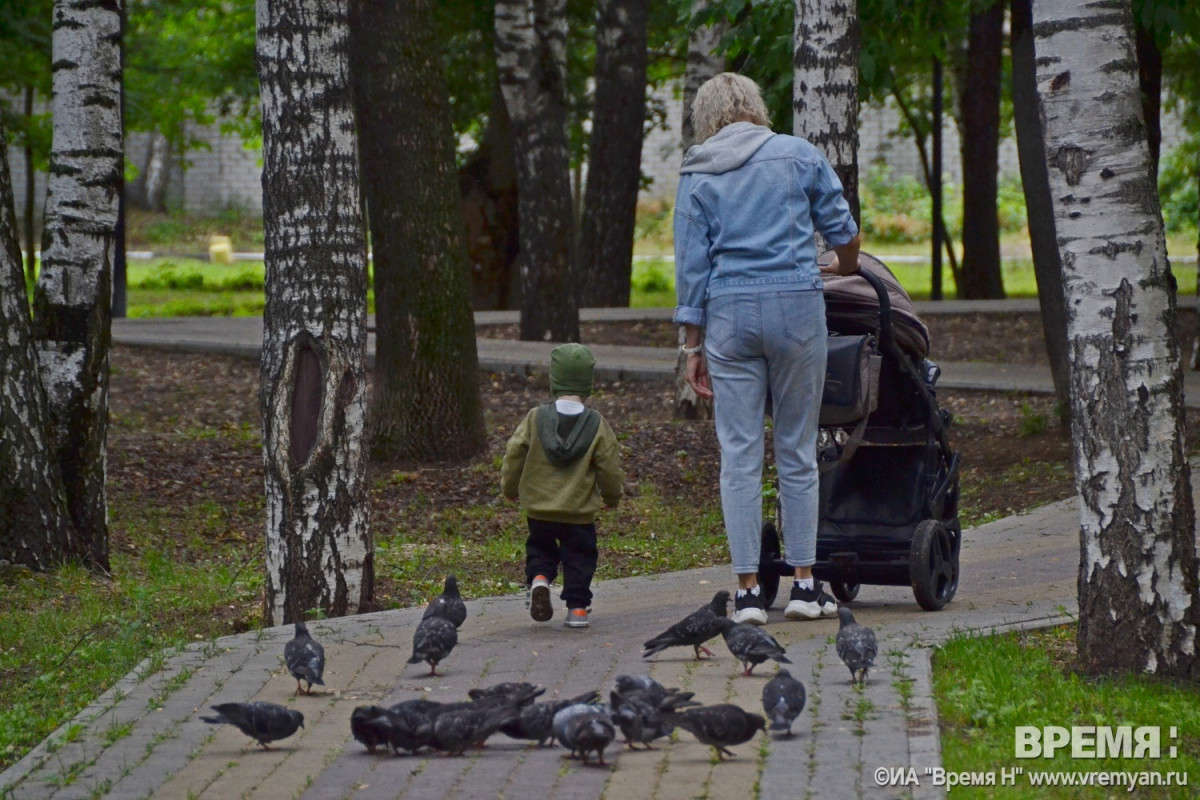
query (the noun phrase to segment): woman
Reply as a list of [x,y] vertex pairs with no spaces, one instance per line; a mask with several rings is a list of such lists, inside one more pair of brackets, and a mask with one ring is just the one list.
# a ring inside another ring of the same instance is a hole
[[858,269],[859,237],[838,179],[824,156],[804,139],[770,132],[765,105],[756,84],[744,76],[724,72],[707,81],[697,92],[692,111],[696,142],[683,159],[674,215],[677,305],[673,321],[685,327],[686,379],[699,396],[712,398],[721,457],[721,500],[733,569],[739,582],[733,620],[765,625],[767,618],[757,583],[761,541],[765,404],[769,395],[773,405],[774,445],[787,563],[794,568],[794,581],[785,615],[788,619],[812,619],[836,614],[836,603],[813,578],[818,512],[817,429],[826,361],[826,330],[823,286],[816,260],[814,230],[819,231],[838,256],[832,269],[847,275]]

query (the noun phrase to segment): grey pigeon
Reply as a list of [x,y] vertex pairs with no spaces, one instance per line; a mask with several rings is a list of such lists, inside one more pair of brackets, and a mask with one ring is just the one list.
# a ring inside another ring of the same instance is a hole
[[740,660],[744,668],[744,676],[750,676],[754,667],[768,659],[772,659],[781,663],[792,663],[785,655],[785,649],[774,637],[758,626],[748,623],[735,623],[729,619],[716,619],[716,624],[732,654]]
[[595,709],[604,707],[588,702],[581,702],[568,705],[558,710],[553,716],[551,729],[555,740],[565,746],[569,747],[566,733],[568,724],[574,717],[589,713]]
[[764,729],[767,721],[760,715],[748,712],[733,704],[720,704],[687,709],[669,714],[675,724],[693,734],[699,741],[714,748],[719,760],[724,760],[723,754],[734,755],[727,747],[747,742],[759,731]]
[[588,764],[588,753],[596,752],[599,766],[605,766],[603,751],[615,739],[615,729],[608,712],[603,706],[591,706],[589,710],[572,716],[564,725],[563,744],[580,758],[583,764]]
[[702,658],[701,652],[711,656],[715,654],[703,644],[716,636],[720,631],[715,625],[715,619],[726,617],[730,593],[726,590],[720,590],[714,596],[711,601],[661,633],[643,644],[644,650],[642,657],[648,658],[670,647],[679,646],[692,646],[697,659]]
[[455,576],[451,573],[445,579],[443,592],[429,603],[424,612],[423,617],[439,616],[452,622],[456,628],[460,628],[467,616],[467,610],[460,594]]
[[848,668],[855,683],[865,683],[868,671],[872,665],[877,652],[876,636],[872,629],[857,623],[850,608],[844,605],[839,607],[838,612],[840,623],[835,643],[837,654]]
[[297,694],[301,693],[301,679],[308,683],[304,693],[310,693],[313,685],[324,685],[322,677],[325,664],[325,657],[322,645],[314,640],[303,622],[296,622],[294,636],[285,646],[284,655],[287,668],[297,682]]
[[436,666],[448,656],[457,642],[457,630],[451,621],[443,617],[431,616],[422,619],[418,624],[413,636],[413,652],[407,663],[413,664],[424,661],[430,665],[430,675],[436,675]]
[[547,741],[553,738],[552,724],[555,714],[568,706],[594,703],[599,694],[594,690],[572,698],[535,703],[521,707],[520,718],[501,727],[500,731],[515,739],[536,741],[538,747],[544,746]]
[[503,682],[487,687],[472,688],[468,692],[468,697],[475,701],[482,700],[486,698],[498,698],[504,700],[519,700],[523,703],[530,702],[545,692],[545,689],[534,684],[523,682]]
[[519,717],[521,711],[509,704],[497,707],[481,706],[444,711],[438,714],[433,724],[432,746],[445,752],[450,756],[462,755],[468,747],[475,745],[479,746],[502,726]]
[[613,722],[620,728],[630,749],[636,749],[635,744],[642,744],[648,749],[653,749],[651,744],[655,739],[670,735],[674,728],[674,723],[670,721],[669,713],[684,707],[700,705],[691,699],[694,692],[672,692],[655,701],[651,692],[634,691],[627,695],[615,690],[610,693],[610,702]]
[[270,749],[268,743],[289,737],[304,726],[302,713],[273,703],[259,701],[247,703],[233,702],[220,704],[210,707],[220,716],[212,717],[199,717],[202,721],[212,724],[232,724],[248,736],[256,740],[263,749]]
[[791,725],[804,708],[806,700],[806,691],[802,682],[792,676],[787,669],[780,668],[772,679],[763,687],[762,698],[763,706],[767,716],[770,720],[770,731],[785,731],[788,736],[792,734]]

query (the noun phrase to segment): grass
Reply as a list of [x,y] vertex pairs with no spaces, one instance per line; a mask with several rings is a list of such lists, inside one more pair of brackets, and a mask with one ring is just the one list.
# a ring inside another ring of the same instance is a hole
[[[1200,776],[1200,691],[1195,687],[1144,676],[1089,678],[1072,671],[1075,628],[1071,625],[1048,630],[991,637],[959,635],[948,642],[935,653],[933,681],[942,729],[943,764],[947,771],[990,773],[1021,768],[1014,786],[953,788],[953,797],[978,798],[1103,798],[1125,793],[1125,789],[1030,786],[1032,772],[1122,772],[1189,773],[1193,781]],[[1162,746],[1160,758],[1072,758],[1069,749],[1055,753],[1053,758],[1016,759],[1016,730],[1018,726],[1124,726],[1159,726]],[[1168,798],[1195,798],[1195,785],[1188,787],[1153,787],[1149,796]]]

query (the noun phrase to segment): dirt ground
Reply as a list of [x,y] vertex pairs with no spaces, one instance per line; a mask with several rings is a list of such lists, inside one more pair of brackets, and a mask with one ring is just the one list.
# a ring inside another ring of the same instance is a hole
[[[262,464],[259,443],[258,364],[255,360],[118,347],[112,355],[111,426],[109,445],[110,494],[113,502],[152,502],[181,509],[218,503],[226,521],[220,535],[230,543],[254,547],[262,531]],[[937,402],[955,416],[949,432],[951,446],[961,454],[962,506],[968,522],[1009,514],[1073,495],[1070,436],[1057,419],[1049,396],[941,390]],[[497,460],[509,435],[527,410],[549,397],[545,378],[486,374],[479,377],[489,434],[488,451],[467,463],[429,465],[373,464],[371,523],[377,531],[436,525],[439,509],[496,503],[498,488]],[[664,497],[715,508],[720,461],[711,422],[672,421],[673,386],[643,383],[599,384],[591,402],[622,436],[623,464],[630,486],[650,478]],[[1036,363],[1046,360],[1036,314],[936,316],[929,319],[934,360]],[[675,333],[669,324],[625,323],[584,326],[584,343],[673,344]],[[181,558],[202,557],[184,535],[176,543]],[[516,335],[512,327],[483,330],[480,335]],[[113,549],[134,546],[113,530]]]

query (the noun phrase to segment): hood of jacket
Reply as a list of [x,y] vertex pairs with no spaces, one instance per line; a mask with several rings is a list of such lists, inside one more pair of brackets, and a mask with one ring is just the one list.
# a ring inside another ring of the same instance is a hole
[[600,415],[592,409],[586,409],[573,421],[573,426],[563,425],[554,403],[542,405],[538,410],[536,420],[538,437],[543,450],[551,463],[560,466],[567,466],[588,452],[599,429]]
[[681,166],[681,173],[700,173],[717,174],[731,171],[740,167],[753,156],[761,146],[775,135],[769,128],[748,122],[734,122],[724,127],[704,142],[689,148]]

